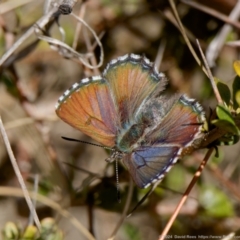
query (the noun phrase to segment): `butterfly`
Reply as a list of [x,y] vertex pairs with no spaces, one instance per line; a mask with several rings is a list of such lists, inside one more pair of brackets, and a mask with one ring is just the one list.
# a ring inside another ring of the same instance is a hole
[[160,181],[181,156],[186,154],[193,144],[194,140],[201,137],[202,131],[202,125],[205,120],[205,116],[202,107],[194,100],[189,98],[185,95],[177,94],[170,96],[164,95],[164,90],[167,83],[167,79],[163,73],[159,73],[154,65],[145,57],[133,54],[127,54],[111,61],[104,70],[101,76],[95,76],[83,79],[78,83],[76,83],[60,97],[56,106],[56,112],[59,117],[68,124],[84,133],[101,144],[114,150],[111,158],[121,158],[123,163],[129,171],[136,185],[141,188],[145,188],[156,181]]

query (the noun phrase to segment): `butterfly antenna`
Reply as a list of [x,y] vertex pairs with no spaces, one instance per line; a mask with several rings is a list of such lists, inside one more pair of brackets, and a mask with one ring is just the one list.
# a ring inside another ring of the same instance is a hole
[[119,185],[119,181],[118,166],[118,159],[116,159],[115,162],[115,166],[116,176],[116,180],[117,194],[117,199],[120,204],[121,201],[120,190]]
[[69,141],[79,142],[82,143],[91,145],[103,148],[109,150],[114,151],[114,149],[101,145],[96,144],[89,142],[76,139],[66,137],[62,136],[62,139]]

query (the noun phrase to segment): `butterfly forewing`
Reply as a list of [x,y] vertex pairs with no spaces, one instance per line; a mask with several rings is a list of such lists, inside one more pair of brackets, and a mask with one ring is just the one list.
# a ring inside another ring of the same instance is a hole
[[159,92],[163,90],[166,84],[166,80],[164,74],[158,73],[152,64],[146,58],[133,54],[129,54],[112,61],[108,65],[106,69],[103,74],[104,78],[108,80],[111,89],[113,93],[120,117],[120,122],[123,124],[130,122],[134,117],[136,113],[140,108],[144,101],[152,95],[157,89]]
[[108,82],[100,77],[93,77],[95,78],[84,79],[78,84],[74,84],[72,88],[66,91],[62,97],[60,97],[59,101],[56,108],[56,112],[59,117],[64,121],[75,128],[81,131],[95,140],[104,145],[112,147],[115,145],[115,141],[117,128],[117,115],[116,108],[114,102],[110,93]]

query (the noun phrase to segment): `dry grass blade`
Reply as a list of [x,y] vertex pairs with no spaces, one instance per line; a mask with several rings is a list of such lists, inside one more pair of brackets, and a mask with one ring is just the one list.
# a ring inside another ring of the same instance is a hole
[[236,41],[230,41],[226,43],[226,45],[234,47],[240,47],[240,41],[238,40]]
[[[33,26],[25,32],[25,34],[20,37],[13,45],[0,59],[0,67],[4,65],[4,64],[12,55],[30,36],[34,33],[35,27]],[[57,8],[53,8],[48,14],[43,16],[40,20],[37,21],[37,25],[41,28],[42,28],[47,24],[49,23],[52,18],[53,14],[57,11]]]
[[0,4],[0,14],[3,14],[8,12],[16,8],[26,4],[33,1],[34,0],[20,0],[16,1],[14,0],[10,0],[12,1],[8,1]]
[[204,55],[198,40],[197,41],[197,42],[199,49],[200,52],[206,68],[207,70],[208,76],[210,80],[215,96],[218,102],[218,104],[223,104],[223,101],[217,87],[212,74],[209,67],[208,63]]
[[[54,38],[44,35],[44,32],[41,27],[37,24],[35,26],[35,32],[38,38],[49,43],[52,47],[55,50],[59,52],[59,54],[60,54],[66,58],[71,59],[76,59],[80,61],[84,66],[90,69],[95,69],[101,67],[103,63],[104,55],[102,44],[99,38],[96,34],[94,30],[82,19],[72,13],[71,15],[84,25],[92,34],[94,37],[97,43],[100,48],[100,60],[98,64],[94,64],[92,65],[88,63],[87,59],[94,56],[93,55],[92,53],[81,54],[76,51],[72,48],[66,44],[64,42]],[[62,28],[60,26],[60,31],[62,35],[63,36],[64,36],[64,32]]]
[[[206,57],[208,62],[210,66],[211,67],[215,66],[215,61],[216,59],[219,55],[220,51],[225,43],[227,35],[229,34],[232,29],[232,28],[229,24],[225,24],[216,36],[209,45],[207,50],[206,53]],[[239,20],[238,19],[240,15],[240,1],[237,1],[237,3],[229,16],[229,19],[233,21]]]
[[95,39],[98,46],[99,46],[100,50],[100,58],[99,63],[95,66],[90,67],[88,68],[95,69],[101,67],[103,63],[104,57],[104,53],[102,44],[100,40],[100,39],[95,32],[85,21],[74,14],[72,13],[71,15],[73,16],[80,22],[91,32]]
[[[33,206],[36,207],[37,200],[36,200],[37,198],[36,197],[38,192],[39,182],[39,174],[35,174],[34,177],[34,189],[35,197],[32,202],[33,202]],[[29,225],[33,225],[34,219],[34,215],[32,214],[30,214],[29,223]]]
[[[97,66],[97,60],[96,60],[93,50],[95,49],[92,46],[91,41],[90,43],[90,38],[87,31],[85,30],[87,29],[83,29],[83,34],[87,48],[89,53],[92,54],[92,58],[91,56],[89,60],[92,66]],[[94,68],[93,71],[94,71],[94,75],[100,75],[100,73],[99,68]]]
[[[73,49],[76,49],[79,36],[80,33],[82,28],[82,24],[83,23],[79,22],[76,27],[76,32],[75,30],[74,38],[72,46]],[[79,18],[82,19],[84,18],[86,11],[86,3],[83,3],[80,9],[79,14]]]
[[88,54],[81,54],[74,50],[62,41],[48,36],[45,36],[41,28],[37,25],[35,25],[35,32],[38,38],[49,43],[52,47],[55,50],[59,52],[59,54],[60,54],[67,58],[75,58],[79,60],[88,67],[92,67],[83,59],[88,58],[92,55]]
[[217,10],[210,8],[201,4],[200,3],[187,0],[181,0],[183,3],[201,11],[206,13],[231,25],[236,28],[240,29],[240,23],[238,21],[234,21],[232,20],[226,15],[222,13],[217,11]]
[[157,68],[158,70],[162,62],[163,56],[166,46],[166,40],[164,40],[166,39],[162,40],[159,46],[157,54],[155,61],[155,65]]
[[0,128],[3,139],[8,153],[10,159],[15,173],[18,179],[19,183],[21,187],[26,201],[30,211],[34,219],[35,223],[39,230],[40,230],[40,222],[37,215],[36,211],[33,204],[31,200],[26,186],[23,179],[20,171],[13,153],[11,147],[10,143],[8,140],[8,138],[2,122],[1,117],[0,118]]

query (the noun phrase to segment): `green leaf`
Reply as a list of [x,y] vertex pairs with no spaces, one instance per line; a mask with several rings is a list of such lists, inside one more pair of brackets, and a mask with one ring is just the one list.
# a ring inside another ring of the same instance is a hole
[[213,120],[212,123],[220,128],[224,129],[231,133],[238,135],[239,135],[239,130],[234,121],[231,114],[227,108],[222,105],[218,105],[216,111],[217,115],[219,119],[220,120]]
[[27,240],[32,240],[36,239],[37,233],[38,233],[38,229],[34,226],[33,225],[29,225],[24,231],[23,236],[20,238],[25,240],[29,239]]
[[216,109],[216,112],[219,119],[222,120],[228,121],[228,122],[233,124],[234,126],[235,124],[234,119],[233,119],[231,114],[228,109],[221,105],[218,105]]
[[[64,238],[63,232],[59,229],[54,219],[53,219],[49,217],[47,218],[43,218],[45,219],[41,220],[41,224],[40,235],[39,239],[50,240],[63,240]],[[26,240],[28,239],[23,239]],[[34,239],[36,239],[35,237]]]
[[12,222],[7,222],[4,227],[2,231],[3,239],[4,240],[19,239],[20,233],[20,231],[16,224]]
[[240,77],[238,76],[235,77],[232,87],[233,89],[233,105],[234,109],[235,109],[239,108],[240,104],[239,105],[240,100],[239,99],[240,83]]
[[238,136],[239,132],[239,131],[237,127],[231,123],[225,120],[212,120],[214,121],[210,122],[219,128],[225,130],[225,131],[233,134],[237,134]]
[[214,143],[217,145],[232,145],[239,141],[239,138],[240,132],[237,126],[236,125],[234,120],[231,114],[227,108],[222,105],[218,105],[216,109],[216,112],[218,119],[212,120],[211,123],[221,129],[227,132],[220,138]]
[[212,121],[211,123],[220,128],[227,131],[227,132],[232,133],[238,135],[239,135],[239,130],[235,123],[234,119],[233,119],[231,114],[227,108],[221,105],[218,105],[216,109],[216,113],[218,117],[218,119]]
[[216,78],[214,78],[215,81],[219,92],[224,102],[228,105],[229,105],[231,98],[231,93],[229,87],[218,79]]
[[240,90],[238,90],[235,95],[235,99],[239,107],[240,105]]
[[234,60],[233,67],[237,75],[240,76],[240,61],[239,60],[236,60],[235,62]]
[[200,200],[199,198],[200,203],[204,208],[206,211],[207,215],[209,215],[215,217],[227,217],[231,216],[235,213],[234,212],[232,204],[226,195],[220,190],[212,186],[205,186],[201,189]]

